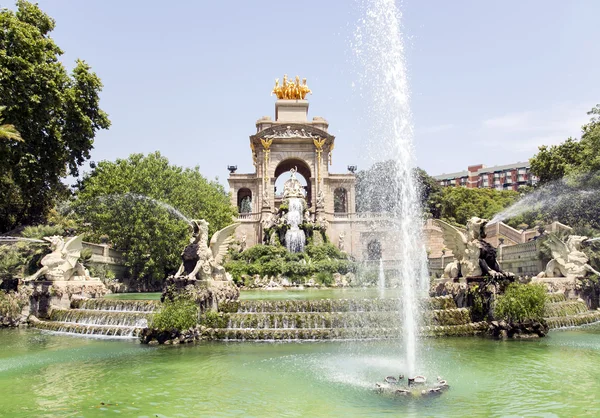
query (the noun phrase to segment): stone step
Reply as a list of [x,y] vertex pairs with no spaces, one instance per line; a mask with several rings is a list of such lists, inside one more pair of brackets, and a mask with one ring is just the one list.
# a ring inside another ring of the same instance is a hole
[[134,338],[138,337],[143,328],[140,327],[105,325],[86,325],[68,322],[50,321],[46,321],[38,320],[33,323],[34,328],[51,331],[87,335],[114,337],[125,337]]
[[97,310],[85,309],[53,309],[50,315],[50,320],[59,322],[72,323],[83,325],[123,326],[138,327],[146,327],[153,314],[146,312],[118,311]]
[[[383,324],[387,326],[399,326],[402,321],[401,312],[390,312],[368,311],[366,312],[302,312],[284,313],[280,312],[268,313],[238,313],[228,314],[228,328],[237,329],[249,328],[268,329],[291,329],[300,328],[304,329],[378,327]],[[471,322],[470,311],[465,308],[455,308],[442,310],[432,310],[424,312],[423,318],[426,325],[463,325]]]
[[594,311],[587,311],[587,312],[569,316],[552,317],[546,318],[546,321],[550,329],[554,329],[568,327],[573,327],[592,323],[600,321],[600,310],[596,310]]
[[[208,339],[219,340],[258,340],[297,340],[301,341],[320,340],[345,340],[368,339],[399,339],[401,334],[401,329],[396,327],[384,328],[370,327],[368,328],[329,328],[307,329],[253,329],[249,328],[239,329],[231,329],[221,328],[204,330],[203,336]],[[424,337],[459,336],[476,335],[487,332],[487,322],[479,322],[453,326],[427,326],[421,328],[420,335]]]
[[[379,312],[392,311],[397,311],[401,309],[401,299],[397,298],[392,298],[388,299],[331,299],[309,300],[245,300],[220,304],[219,310],[223,312],[234,313],[275,313],[280,312],[284,313],[335,312],[370,312],[375,311]],[[443,296],[428,299],[423,304],[425,309],[449,309],[456,308],[456,304],[451,296]]]
[[160,308],[161,302],[157,300],[128,300],[106,299],[76,299],[71,302],[71,308],[76,309],[101,310],[106,311],[135,312],[142,312],[151,313]]
[[567,316],[580,314],[588,312],[588,308],[584,301],[569,300],[571,301],[563,301],[551,303],[546,303],[544,315],[546,317],[563,317]]

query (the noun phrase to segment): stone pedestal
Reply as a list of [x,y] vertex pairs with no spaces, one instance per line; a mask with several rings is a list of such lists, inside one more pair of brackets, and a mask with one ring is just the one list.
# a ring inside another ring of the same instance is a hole
[[63,308],[70,308],[72,299],[81,298],[98,298],[104,296],[108,291],[105,285],[99,280],[73,280],[69,281],[37,281],[28,283],[32,290],[30,298],[30,304],[29,313],[38,317],[44,318],[48,316],[51,306]]
[[174,298],[178,295],[185,295],[195,300],[200,308],[200,313],[208,311],[218,312],[219,304],[238,300],[240,292],[233,281],[226,280],[222,281],[212,280],[199,280],[169,277],[166,281],[165,287],[161,297],[161,301]]

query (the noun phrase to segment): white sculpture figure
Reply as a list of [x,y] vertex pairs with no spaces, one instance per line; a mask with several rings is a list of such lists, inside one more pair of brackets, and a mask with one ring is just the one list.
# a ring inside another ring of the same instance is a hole
[[213,235],[208,246],[208,223],[204,220],[192,220],[192,236],[189,243],[182,253],[182,263],[178,271],[175,275],[175,278],[184,277],[191,280],[227,280],[226,273],[222,265],[223,259],[229,246],[234,240],[234,232],[240,223],[235,223],[224,228]]
[[444,276],[450,278],[479,276],[484,275],[489,275],[495,278],[506,277],[512,277],[512,273],[503,273],[500,268],[497,262],[495,249],[488,243],[484,241],[485,235],[485,227],[488,221],[484,219],[473,217],[467,223],[466,232],[447,223],[441,220],[437,220],[438,225],[442,228],[444,243],[453,253],[456,260],[445,267]]
[[570,235],[565,243],[554,234],[549,234],[546,244],[550,247],[553,259],[549,261],[544,272],[540,273],[537,277],[565,277],[572,279],[584,277],[589,272],[600,275],[600,273],[591,267],[588,263],[589,259],[586,254],[581,251],[581,245],[589,238],[585,236]]
[[274,226],[276,222],[276,217],[273,213],[269,212],[267,212],[263,217],[261,221],[262,226],[264,230],[268,229]]
[[320,226],[322,230],[327,230],[329,226],[329,223],[324,215],[321,215],[318,219],[319,226]]
[[344,244],[345,234],[343,230],[339,235],[338,238],[338,247],[340,251],[344,251],[345,243]]
[[304,198],[304,189],[302,185],[296,176],[297,168],[290,168],[290,178],[284,183],[283,198]]
[[81,255],[82,245],[82,235],[70,238],[66,243],[61,236],[44,237],[45,240],[50,242],[52,252],[42,258],[41,263],[43,267],[34,274],[25,280],[34,280],[41,276],[45,276],[46,279],[53,281],[67,281],[76,279],[83,280],[91,280],[89,273],[79,261]]
[[241,237],[240,246],[240,252],[242,252],[246,249],[247,243],[247,234],[244,232]]
[[319,190],[317,194],[317,203],[316,201],[317,207],[323,207],[324,205],[324,194],[322,190]]
[[304,222],[310,224],[312,223],[312,217],[309,210],[307,209],[304,214]]

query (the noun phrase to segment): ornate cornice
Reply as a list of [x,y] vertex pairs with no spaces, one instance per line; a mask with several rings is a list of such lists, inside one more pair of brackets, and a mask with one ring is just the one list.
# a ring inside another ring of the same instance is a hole
[[310,139],[312,140],[320,138],[329,140],[328,142],[334,141],[335,137],[323,130],[310,125],[298,123],[289,123],[287,124],[275,125],[261,131],[254,135],[250,136],[250,140],[257,141],[263,139]]

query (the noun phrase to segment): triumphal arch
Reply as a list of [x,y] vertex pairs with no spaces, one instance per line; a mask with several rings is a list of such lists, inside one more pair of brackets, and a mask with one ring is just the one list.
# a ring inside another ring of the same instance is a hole
[[277,98],[275,105],[275,119],[265,116],[256,121],[256,133],[249,136],[249,146],[255,171],[248,174],[235,173],[236,167],[230,167],[229,183],[232,203],[238,207],[240,224],[235,235],[246,248],[264,241],[263,230],[278,211],[282,201],[282,187],[276,184],[279,176],[287,176],[291,169],[304,179],[305,198],[308,206],[307,216],[310,221],[324,226],[330,242],[359,259],[374,258],[373,249],[380,252],[385,243],[381,241],[381,224],[375,222],[367,216],[355,212],[356,177],[350,165],[348,173],[332,173],[328,170],[332,162],[336,137],[328,132],[329,124],[323,117],[308,118],[309,103],[306,97],[310,92],[305,79],[288,80],[286,75],[280,85],[278,79],[272,92]]

